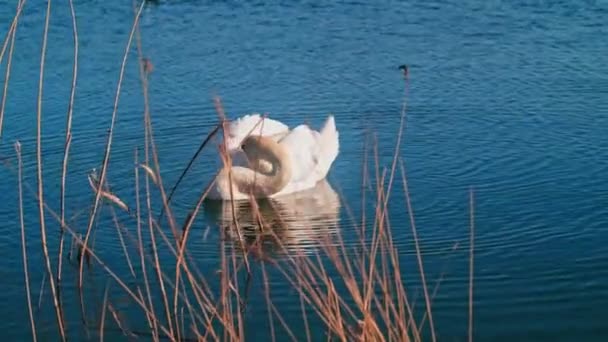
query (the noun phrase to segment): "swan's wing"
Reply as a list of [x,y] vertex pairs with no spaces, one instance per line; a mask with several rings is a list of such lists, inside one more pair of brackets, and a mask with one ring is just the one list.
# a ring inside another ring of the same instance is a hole
[[251,134],[269,136],[282,134],[286,134],[289,130],[288,126],[279,121],[267,118],[263,118],[260,114],[255,113],[246,115],[230,122],[227,126],[226,135],[225,137],[228,151],[233,151],[240,148],[241,141]]
[[308,180],[314,171],[318,163],[319,147],[317,143],[318,137],[317,139],[318,132],[313,131],[307,125],[300,125],[295,128],[280,141],[280,144],[286,148],[290,156],[292,168],[292,179],[290,183],[302,182]]
[[[339,152],[339,134],[336,128],[334,117],[330,115],[319,132],[311,129],[305,125],[298,126],[285,137],[280,143],[286,146],[292,158],[293,173],[292,182],[302,182],[310,180],[313,184],[320,180],[325,178]],[[311,185],[306,182],[306,186]]]
[[316,180],[324,179],[336,158],[339,153],[339,133],[336,127],[333,115],[329,115],[325,123],[321,129],[317,134],[318,158],[318,164],[315,170],[315,176]]

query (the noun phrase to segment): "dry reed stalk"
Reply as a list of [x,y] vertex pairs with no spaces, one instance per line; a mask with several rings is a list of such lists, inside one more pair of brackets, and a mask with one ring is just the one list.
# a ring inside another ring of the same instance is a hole
[[78,40],[78,34],[75,10],[74,9],[73,0],[69,0],[69,4],[72,22],[72,27],[74,47],[74,52],[72,76],[72,80],[67,114],[66,127],[66,131],[63,160],[62,165],[62,171],[60,193],[60,223],[61,227],[60,232],[60,238],[58,254],[57,287],[58,287],[60,304],[62,300],[61,291],[61,284],[63,259],[64,237],[63,226],[65,223],[65,197],[67,170],[69,157],[69,153],[72,137],[72,120],[76,86],[78,67],[78,53],[79,49]]
[[436,341],[436,337],[435,332],[432,316],[431,304],[425,277],[424,270],[417,233],[414,216],[411,203],[411,199],[407,183],[407,179],[404,164],[400,163],[401,170],[403,186],[406,200],[407,209],[414,240],[418,264],[425,298],[426,307],[426,311],[428,315],[429,319],[429,324],[431,332],[431,337],[433,341]]
[[[135,18],[132,33],[135,33],[136,45],[138,56],[138,65],[142,86],[142,91],[144,99],[144,153],[145,151],[144,161],[145,165],[149,166],[149,139],[148,123],[150,119],[149,114],[149,102],[147,88],[148,88],[147,77],[143,67],[141,38],[138,19],[144,6],[146,1],[142,1],[138,9],[134,0],[133,7]],[[149,185],[150,176],[148,175],[145,179],[146,198],[148,225],[152,248],[152,252],[154,259],[152,264],[156,272],[157,279],[159,283],[162,295],[166,318],[170,328],[170,333],[173,339],[174,332],[170,314],[169,313],[169,307],[162,270],[160,264],[154,231],[154,227],[152,215],[152,209],[150,197],[150,183]],[[158,180],[154,179],[155,183],[159,186]]]
[[474,240],[475,224],[474,219],[475,215],[474,208],[474,192],[472,188],[470,190],[470,199],[469,203],[470,209],[470,246],[469,281],[469,323],[468,321],[469,342],[472,342],[473,338],[473,291],[474,269]]
[[406,73],[405,81],[404,96],[402,104],[402,108],[401,112],[400,121],[394,155],[391,166],[391,171],[388,184],[386,201],[385,206],[389,199],[389,195],[392,189],[392,185],[394,178],[394,176],[401,146],[401,142],[405,126],[406,119],[407,105],[407,100],[409,93],[409,78]]
[[15,144],[15,149],[18,161],[18,190],[19,208],[19,212],[21,231],[21,236],[22,252],[24,271],[25,283],[25,287],[27,300],[28,310],[32,332],[32,337],[34,342],[38,341],[33,313],[30,288],[28,262],[27,260],[26,241],[25,234],[24,211],[23,204],[22,171],[21,144],[17,141]]
[[[75,243],[87,253],[95,262],[99,264],[106,273],[119,284],[122,289],[148,314],[156,321],[159,327],[167,336],[170,340],[174,341],[175,339],[171,333],[156,317],[146,306],[140,299],[122,280],[115,272],[110,269],[94,251],[94,250],[84,244],[84,240],[80,238],[76,232],[68,225],[65,225],[66,232],[74,238]],[[58,220],[59,216],[45,203],[45,208],[54,218]]]
[[[387,324],[392,320],[387,317],[391,314],[398,318],[399,325],[390,327],[396,330],[392,332],[398,336],[402,336],[402,339],[409,339],[407,332],[407,323],[405,309],[407,309],[407,314],[412,322],[413,316],[405,290],[401,279],[399,262],[397,256],[397,251],[392,242],[392,230],[389,217],[388,205],[383,208],[382,217],[386,226],[384,232],[383,241],[381,245],[382,267],[383,275],[381,280],[379,280],[385,294],[385,310],[387,314],[382,316]],[[390,282],[388,274],[389,270],[389,263],[386,259],[386,254],[390,255],[390,267],[394,274],[394,283]],[[397,291],[397,309],[395,306],[395,301],[391,294],[393,291]],[[384,187],[381,187],[382,197],[385,199],[384,191]],[[384,199],[383,203],[388,203]],[[416,334],[413,338],[417,338]]]
[[[138,244],[142,273],[150,311],[154,313],[154,308],[151,296],[151,292],[147,272],[147,270],[143,245],[143,240],[141,218],[140,192],[139,181],[139,169],[137,166],[134,168],[135,172],[136,207],[136,212]],[[152,335],[154,341],[158,341],[158,328],[155,321],[148,315],[146,315],[153,333]],[[135,165],[138,165],[138,160],[137,147],[134,151],[134,157]]]
[[100,324],[99,331],[100,341],[104,341],[104,330],[105,322],[106,310],[108,306],[108,293],[110,285],[107,282],[106,287],[104,293],[104,297],[102,307],[102,311],[100,320]]
[[[292,263],[293,269],[291,275],[287,269],[280,266],[276,267],[283,274],[290,284],[302,295],[304,300],[311,305],[313,309],[332,332],[344,339],[346,333],[337,320],[331,307],[328,307],[328,297],[327,293],[320,292],[317,286],[317,278],[323,284],[327,285],[329,280],[325,271],[319,258],[315,264],[313,260],[306,256],[300,256],[301,262]],[[343,298],[337,296],[337,298],[343,306],[345,311],[349,314],[350,318],[355,318],[355,314],[343,300]],[[347,287],[352,286],[351,279],[343,279]],[[357,297],[355,289],[355,297]]]
[[21,15],[23,7],[25,4],[26,0],[21,0],[18,4],[17,10],[15,16],[14,16],[6,36],[5,37],[0,54],[0,64],[1,64],[4,57],[4,55],[8,46],[11,35],[13,35],[13,32],[16,28],[19,16]]
[[129,269],[134,280],[137,280],[137,278],[129,252],[125,243],[122,231],[124,228],[120,222],[113,206],[108,206],[112,217],[113,222],[115,226],[121,247],[125,256],[125,260],[127,261],[127,265]]
[[[140,78],[142,85],[142,94],[144,98],[144,133],[145,165],[150,166],[150,146],[154,162],[155,172],[157,178],[155,183],[160,191],[161,195],[164,212],[168,210],[167,217],[171,231],[173,232],[176,245],[178,244],[178,235],[174,217],[169,207],[165,189],[163,185],[157,151],[153,134],[150,112],[148,89],[148,71],[145,67],[146,63],[144,61],[140,30],[138,21],[136,21],[133,28],[135,32],[136,44],[138,56],[138,63]],[[146,185],[150,181],[146,177]],[[135,11],[135,0],[133,3]],[[142,6],[146,3],[143,0]]]
[[[113,138],[114,128],[118,110],[118,106],[123,79],[129,52],[133,38],[134,32],[145,4],[145,1],[142,1],[133,23],[123,57],[115,96],[113,109],[110,126],[108,130],[108,134],[104,154],[99,180],[99,184],[104,184],[105,182]],[[88,222],[84,242],[85,250],[90,236],[91,230],[97,214],[98,208],[102,193],[101,192],[102,188],[98,187],[96,192],[94,204]],[[81,256],[80,265],[78,286],[82,288],[83,270],[83,260]]]
[[264,263],[261,264],[262,272],[262,279],[264,287],[265,298],[268,310],[268,317],[271,328],[271,334],[274,342],[275,336],[274,322],[272,318],[274,313],[279,321],[279,322],[286,332],[289,337],[292,341],[297,341],[297,339],[292,331],[286,323],[282,316],[278,311],[272,301],[270,294],[270,287],[266,270]]
[[[199,146],[199,147],[187,165],[178,178],[178,179],[168,195],[167,202],[170,203],[175,191],[193,164],[198,157],[201,152],[207,144],[211,139],[217,133],[221,127],[219,123],[207,136]],[[160,221],[164,212],[164,207],[159,216],[158,220]]]
[[97,184],[97,179],[93,176],[89,174],[88,180],[91,187],[95,193],[100,192],[102,197],[115,204],[119,207],[125,211],[130,214],[131,212],[128,206],[116,195],[107,190],[107,180],[106,182],[106,186],[100,187],[103,190],[98,190],[99,184]]
[[44,273],[39,292],[39,295],[37,309],[38,313],[41,309],[45,285],[47,275],[48,274]]
[[[433,291],[431,295],[431,302],[434,300],[436,296],[441,283],[444,278],[446,272],[442,272],[433,289]],[[422,329],[428,316],[426,312],[425,312],[420,322],[419,323],[417,331],[419,332],[423,330]]]
[[159,257],[158,252],[152,219],[151,205],[150,196],[150,191],[149,182],[146,185],[146,198],[148,206],[148,216],[149,230],[151,242],[152,252],[154,259],[153,264],[152,264],[156,272],[157,279],[159,283],[161,291],[166,318],[169,323],[171,335],[174,333],[171,322],[171,317],[169,311],[169,307],[165,285]]
[[243,239],[237,222],[235,209],[234,202],[234,192],[232,180],[232,176],[231,167],[232,165],[230,155],[227,150],[226,139],[225,140],[226,132],[226,116],[224,111],[223,106],[219,97],[214,97],[214,103],[215,107],[221,122],[222,130],[223,134],[221,155],[223,162],[225,168],[228,168],[228,176],[230,187],[230,194],[231,210],[233,221],[242,249],[244,253],[244,260],[246,268],[248,273],[251,273],[251,269],[249,263],[246,251],[243,244]]
[[[306,310],[304,304],[305,303],[303,295],[299,292],[298,294],[300,301],[300,308],[304,325],[304,329],[306,336],[306,340],[307,342],[311,342],[310,330],[307,316],[306,314]],[[301,280],[302,279],[298,278],[298,286],[301,286]]]
[[[169,224],[174,235],[175,243],[179,243],[177,231],[175,227],[175,221],[171,212],[162,182],[160,171],[160,166],[154,140],[149,109],[147,74],[143,66],[143,57],[139,27],[136,25],[136,36],[140,70],[140,78],[142,82],[142,88],[144,99],[144,112],[145,134],[145,143],[146,165],[149,165],[149,145],[151,148],[156,171],[157,182],[156,183],[161,193],[163,205],[163,212],[167,213]],[[166,297],[166,293],[163,289],[163,298],[168,316],[168,301]],[[197,284],[192,281],[192,277],[187,268],[185,266],[185,270],[192,284]],[[148,178],[146,178],[147,194],[149,198]],[[201,290],[199,295],[195,292],[198,301],[200,295],[205,295]],[[176,323],[176,329],[180,329],[177,320],[177,315],[175,315]],[[179,286],[175,286],[175,291],[179,291]],[[164,286],[161,280],[161,291]],[[149,215],[151,215],[150,204],[149,206]],[[200,306],[204,305],[199,300]],[[151,222],[151,217],[148,218]],[[170,317],[167,318],[170,321]]]
[[46,235],[46,224],[45,220],[43,180],[42,159],[42,144],[41,140],[42,120],[42,104],[43,82],[45,62],[47,43],[49,24],[51,13],[51,0],[48,0],[46,9],[44,30],[41,54],[37,104],[37,119],[36,150],[37,162],[38,204],[42,247],[53,300],[59,330],[62,341],[66,340],[65,330],[62,310],[59,302],[51,265],[48,249]]
[[[243,310],[243,304],[240,292],[239,291],[240,287],[238,277],[239,266],[237,264],[237,257],[236,253],[233,248],[231,255],[232,267],[232,276],[234,280],[230,282],[231,286],[230,287],[233,292],[234,293],[238,308],[236,311],[236,315],[238,334],[243,339],[245,338],[244,323],[242,314]],[[250,278],[250,273],[246,273],[249,280]]]
[[[133,299],[138,306],[139,306],[156,321],[160,329],[166,334],[169,339],[173,341],[175,340],[168,330],[156,317],[153,312],[149,311],[145,304],[122,280],[114,271],[106,265],[100,257],[96,254],[92,248],[84,244],[84,241],[78,233],[67,223],[64,227],[66,232],[72,237],[72,240],[81,251],[81,253],[89,256],[93,261],[97,262],[102,269],[126,292],[129,297]],[[58,222],[60,221],[60,216],[46,202],[42,202],[45,210],[49,214]],[[38,192],[30,186],[27,182],[23,182],[23,188],[29,191],[35,200],[39,202]],[[49,273],[44,273],[43,284],[47,277]],[[14,171],[9,165],[9,170]],[[110,306],[108,309],[112,311]]]
[[[12,60],[18,23],[18,14],[15,17],[15,24],[11,31],[7,36],[7,38],[10,37],[10,44],[5,76],[3,92],[2,99],[0,107],[0,138],[2,135],[3,122],[7,97],[8,88],[12,66]],[[20,13],[20,9],[24,0],[20,0],[17,5],[17,13]],[[0,61],[2,60],[0,57]]]
[[[177,257],[176,267],[175,284],[176,289],[179,285],[180,277],[181,273],[182,263],[184,263],[184,252],[186,247],[190,229],[197,215],[204,200],[207,196],[209,192],[214,184],[212,181],[209,185],[208,184],[201,195],[200,195],[193,212],[191,212],[185,225],[183,229],[183,234],[179,244],[179,251]],[[176,291],[174,293],[174,299],[173,303],[174,307],[174,315],[177,322],[178,316],[177,318],[178,299],[178,292]]]
[[[387,275],[389,262],[392,262],[393,268],[398,269],[398,263],[396,257],[396,251],[392,245],[391,240],[391,235],[386,228],[387,235],[383,235],[376,233],[373,244],[383,244],[384,248],[389,251],[391,256],[390,260],[384,259],[383,260],[380,266],[383,268],[383,272],[375,272],[374,275],[373,280],[380,284],[384,291],[389,287],[389,280]],[[350,288],[356,301],[358,290],[354,281],[354,277],[350,277],[344,273],[346,268],[339,260],[339,256],[336,258],[337,253],[335,252],[339,249],[333,248],[328,250],[328,254],[338,270],[347,285],[347,288]],[[401,302],[399,312],[396,311],[393,304],[390,305],[390,312],[380,312],[381,316],[386,324],[390,324],[389,314],[392,313],[395,318],[405,316],[405,311],[403,305],[409,308],[409,304]],[[407,331],[407,326],[403,324],[397,327],[389,326],[389,333],[391,337],[400,340],[408,340]],[[381,188],[378,189],[380,193],[377,210],[378,215],[377,220],[383,220],[382,216],[386,216],[386,224],[389,225],[388,216],[388,211],[382,207],[385,198]],[[372,330],[365,332],[371,336],[379,337],[373,334],[379,334],[378,326],[375,322],[371,314],[368,310],[364,327],[371,327]],[[402,300],[407,297],[405,294],[404,289],[399,277],[395,276],[396,280],[393,286],[397,288],[398,296]],[[300,283],[298,285],[292,284],[293,286],[305,291],[307,286],[301,283],[308,282],[309,284],[309,294],[313,296],[318,296],[312,288],[312,282],[299,279]],[[321,308],[325,307],[327,309],[326,303],[327,296],[325,298],[318,301],[317,304],[311,303],[311,305],[315,305]],[[332,323],[326,319],[332,319],[330,314],[322,313],[321,316],[326,316],[325,320],[331,330]],[[373,301],[376,305],[377,308],[382,310],[382,307],[378,298],[374,297]],[[301,276],[311,272],[310,271],[306,272],[301,268],[294,272]],[[385,295],[384,300],[392,299],[391,295]],[[323,280],[323,276],[321,276],[322,283],[327,283],[327,279]],[[303,292],[302,295],[305,300],[309,300]],[[345,257],[347,261],[348,259],[347,253],[342,253]],[[342,330],[342,328],[335,329],[336,327],[332,330],[337,331]],[[339,245],[344,249],[344,244],[342,243]],[[318,306],[319,302],[326,306]],[[350,265],[350,263],[346,261],[346,265]],[[413,331],[416,338],[416,330]],[[384,310],[387,311],[386,306],[384,306]],[[380,229],[377,225],[375,229]],[[353,285],[348,285],[352,281]],[[338,321],[344,321],[342,318]],[[314,301],[316,299],[310,298]],[[321,275],[323,272],[321,269]],[[320,312],[316,310],[318,314]],[[410,315],[410,321],[412,318]]]
[[[183,263],[182,266],[187,277],[194,291],[193,292],[196,297],[199,304],[204,315],[207,316],[207,310],[214,311],[213,306],[213,300],[209,286],[203,277],[199,275],[198,279],[193,276],[186,263]],[[161,227],[154,221],[154,226],[156,230],[165,242],[173,256],[177,256],[177,252],[167,237],[162,231]],[[169,278],[165,273],[161,273],[162,278],[167,284],[173,288],[176,288],[171,282]],[[185,295],[184,299],[187,305],[191,305]],[[150,262],[154,265],[154,260]],[[155,243],[153,243],[153,248],[155,247]],[[204,288],[201,287],[201,283],[202,285]]]

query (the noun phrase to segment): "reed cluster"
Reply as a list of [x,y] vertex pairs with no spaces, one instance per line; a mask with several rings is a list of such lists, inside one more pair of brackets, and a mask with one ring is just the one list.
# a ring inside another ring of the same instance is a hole
[[[362,206],[373,205],[375,216],[358,218],[348,214],[359,237],[356,245],[345,244],[340,233],[320,239],[321,248],[310,254],[289,251],[259,210],[259,204],[251,199],[249,206],[255,229],[285,251],[279,259],[265,252],[260,239],[244,240],[234,201],[230,202],[231,219],[228,225],[210,229],[222,229],[237,237],[234,247],[219,239],[220,259],[217,271],[212,275],[201,270],[188,247],[188,241],[211,184],[203,188],[188,214],[181,221],[171,202],[182,178],[215,135],[225,129],[226,119],[220,99],[215,99],[219,122],[207,136],[185,168],[177,184],[167,187],[161,174],[148,98],[148,76],[152,69],[150,60],[145,57],[138,24],[145,2],[134,4],[134,18],[125,49],[116,88],[113,110],[100,169],[88,177],[94,201],[81,212],[88,213],[86,224],[76,226],[66,215],[65,197],[72,136],[73,104],[78,82],[78,27],[73,2],[69,0],[72,22],[74,59],[68,110],[66,116],[64,153],[60,180],[44,179],[41,135],[46,46],[52,1],[48,0],[40,61],[37,107],[36,185],[25,181],[20,141],[14,142],[15,154],[3,163],[16,176],[21,230],[25,287],[33,341],[37,340],[36,309],[30,294],[30,267],[43,267],[45,274],[43,288],[47,287],[52,301],[58,333],[62,340],[68,340],[74,329],[84,329],[88,337],[103,339],[106,335],[149,338],[153,340],[202,340],[241,341],[255,336],[257,332],[246,327],[248,285],[255,269],[261,273],[270,337],[274,339],[319,340],[318,330],[329,340],[354,341],[417,341],[436,338],[432,307],[434,293],[427,284],[404,163],[400,156],[400,147],[406,120],[407,76],[396,147],[391,165],[383,168],[378,161],[377,145],[369,143],[365,149],[362,188],[376,187],[363,191]],[[122,85],[129,54],[134,45],[136,50],[144,106],[142,110],[144,141],[133,150],[133,204],[112,191],[108,177],[109,165]],[[411,229],[414,238],[417,260],[424,292],[424,316],[416,321],[411,296],[406,290],[397,248],[393,243],[388,208],[394,187],[404,192],[409,222],[401,222],[399,229]],[[111,216],[128,272],[120,275],[103,257],[103,253],[94,246],[95,229],[103,207]],[[275,303],[269,275],[270,271],[281,276],[299,299],[301,315],[297,321],[306,328],[296,330]],[[27,0],[20,0],[4,41],[0,55],[0,63],[6,63],[4,88],[0,110],[0,130],[1,134],[17,26]],[[26,249],[28,235],[24,217],[34,214],[24,211],[24,197],[37,200],[42,265],[32,264],[28,256],[39,252]],[[68,324],[64,303],[69,292],[64,291],[66,267],[72,268],[82,313],[82,325]],[[84,293],[91,282],[99,282],[100,276],[106,284],[98,302],[85,300]],[[52,204],[58,199],[45,197],[44,182],[60,182],[59,211]],[[469,298],[473,297],[473,195],[471,191],[470,291]],[[472,339],[473,305],[470,300],[468,338]],[[129,327],[125,319],[145,322],[145,329]],[[58,246],[50,246],[47,236],[58,232]],[[230,157],[221,151],[223,163],[230,164]],[[129,309],[124,309],[124,296],[128,297]],[[93,281],[93,269],[102,271]],[[90,310],[100,313],[91,319]],[[342,205],[348,208],[347,199],[342,198]],[[66,241],[71,242],[71,248],[65,248]],[[274,218],[282,220],[278,212]]]

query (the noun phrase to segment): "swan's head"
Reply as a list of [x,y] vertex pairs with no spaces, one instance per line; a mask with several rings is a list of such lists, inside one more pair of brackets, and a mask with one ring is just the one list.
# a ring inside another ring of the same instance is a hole
[[240,147],[245,153],[248,156],[252,156],[254,152],[255,153],[259,152],[259,146],[264,144],[266,139],[264,137],[255,135],[250,135],[243,140]]
[[279,134],[285,134],[289,132],[288,126],[278,121],[263,117],[257,113],[249,114],[235,120],[229,122],[225,134],[226,145],[229,152],[235,152],[242,146],[246,137],[250,135],[273,136]]

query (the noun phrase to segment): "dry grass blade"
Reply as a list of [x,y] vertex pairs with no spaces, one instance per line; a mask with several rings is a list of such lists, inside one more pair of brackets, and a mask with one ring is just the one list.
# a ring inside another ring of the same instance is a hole
[[432,340],[436,341],[435,331],[431,307],[431,302],[426,281],[418,237],[411,203],[411,198],[409,192],[405,170],[403,162],[400,163],[401,168],[402,180],[405,194],[408,213],[409,218],[415,244],[416,253],[425,299],[426,307],[426,311],[428,316],[431,333]]
[[[60,291],[61,289],[61,285],[63,258],[64,236],[63,227],[65,223],[65,202],[66,182],[69,154],[72,138],[72,121],[78,69],[78,54],[79,52],[77,23],[73,0],[69,0],[69,5],[71,14],[73,35],[74,49],[72,79],[66,123],[66,132],[62,170],[60,194],[60,225],[61,225],[58,255],[57,286]],[[60,293],[59,299],[61,302],[62,298]]]
[[[142,1],[134,20],[123,57],[116,92],[110,126],[109,129],[99,180],[99,184],[105,184],[105,182],[111,149],[115,124],[116,120],[121,89],[128,56],[135,30],[146,1]],[[84,242],[85,250],[89,240],[93,224],[95,220],[102,193],[101,192],[101,187],[98,187],[96,193],[95,199],[86,230]],[[83,261],[81,257],[80,264],[78,286],[82,288],[83,268]]]
[[100,184],[96,184],[97,182],[93,175],[89,174],[88,176],[88,180],[91,187],[95,193],[100,193],[102,197],[106,198],[106,199],[115,204],[128,213],[130,213],[130,209],[129,208],[120,198],[113,194],[108,191],[102,189],[98,189]]
[[244,253],[243,255],[246,268],[248,273],[251,273],[251,270],[246,250],[244,246],[243,238],[236,217],[235,207],[234,200],[234,192],[232,179],[231,166],[231,159],[229,153],[227,153],[226,136],[226,126],[227,122],[225,113],[221,101],[219,97],[214,97],[214,104],[221,122],[221,126],[223,134],[222,145],[222,158],[224,166],[228,168],[228,176],[230,187],[230,197],[232,216],[234,225],[240,242],[240,246]]
[[100,321],[100,326],[99,331],[100,341],[104,341],[104,330],[105,322],[106,318],[105,318],[108,305],[108,294],[110,286],[109,282],[106,286],[104,293],[104,297],[102,307],[102,311]]
[[470,204],[469,202],[470,210],[470,253],[469,276],[469,324],[468,328],[469,338],[469,342],[472,342],[473,338],[473,291],[474,269],[474,235],[475,231],[474,222],[474,193],[472,188],[470,191]]
[[0,65],[2,61],[12,35],[14,30],[15,30],[17,25],[18,19],[22,12],[24,6],[26,2],[25,0],[22,0],[18,3],[18,7],[16,13],[10,26],[6,36],[5,37],[2,48],[0,52]]
[[[172,334],[156,317],[153,313],[149,311],[145,304],[126,284],[117,274],[108,267],[92,248],[84,244],[84,240],[68,225],[66,223],[65,230],[73,239],[77,246],[83,250],[83,254],[89,255],[91,259],[97,263],[127,294],[139,306],[156,321],[159,327],[167,336],[170,340],[175,341]],[[59,220],[59,215],[44,202],[45,209],[57,220]]]
[[[207,144],[211,139],[219,130],[221,126],[219,123],[207,136],[203,141],[197,150],[194,155],[190,160],[186,167],[182,172],[176,183],[168,195],[167,202],[170,203],[175,191],[196,159],[198,158],[198,156]],[[164,212],[164,208],[160,215],[158,220],[160,221]]]
[[[135,178],[136,200],[137,235],[138,239],[138,247],[140,255],[140,263],[144,280],[144,283],[148,301],[149,310],[154,313],[154,308],[151,296],[151,292],[147,273],[147,269],[145,259],[145,255],[143,247],[143,240],[141,216],[140,194],[139,179],[139,168],[135,167]],[[158,342],[158,328],[155,320],[152,320],[149,315],[147,316],[151,326],[153,339]],[[134,154],[135,166],[138,163],[138,158],[137,149],[135,149]]]
[[[188,238],[191,227],[197,215],[204,200],[207,196],[209,192],[214,184],[212,181],[205,189],[200,196],[192,213],[188,217],[188,219],[183,229],[183,233],[179,243],[179,251],[177,257],[176,268],[175,287],[178,288],[180,280],[180,276],[182,271],[182,264],[186,262],[184,262],[184,252],[186,248]],[[178,307],[178,293],[179,292],[175,291],[174,298],[174,320],[178,321],[177,313]]]
[[48,249],[46,235],[46,223],[44,203],[44,190],[42,162],[42,144],[41,140],[42,132],[42,106],[43,84],[45,62],[49,24],[51,13],[51,0],[48,0],[47,4],[41,55],[37,104],[37,125],[36,150],[37,162],[38,204],[40,225],[42,249],[44,254],[45,263],[54,304],[59,331],[63,341],[66,341],[65,329],[63,315],[58,297],[52,270]]
[[33,313],[33,309],[32,305],[28,266],[26,246],[25,229],[24,217],[23,202],[22,171],[21,144],[17,141],[15,145],[18,161],[18,184],[19,212],[21,231],[21,235],[22,253],[24,270],[25,286],[27,301],[29,315],[32,332],[32,337],[34,342],[37,342],[37,336]]
[[154,170],[147,165],[145,164],[140,164],[139,166],[145,170],[148,175],[152,180],[154,184],[158,186],[158,180]]
[[[11,31],[7,36],[7,38],[10,37],[10,45],[7,63],[2,99],[0,109],[0,137],[2,136],[3,128],[3,124],[5,109],[7,98],[8,88],[10,77],[12,65],[12,58],[14,49],[17,27],[18,19],[19,15],[15,15],[15,24]],[[24,1],[21,0],[18,2],[17,13],[20,13],[20,10]]]

